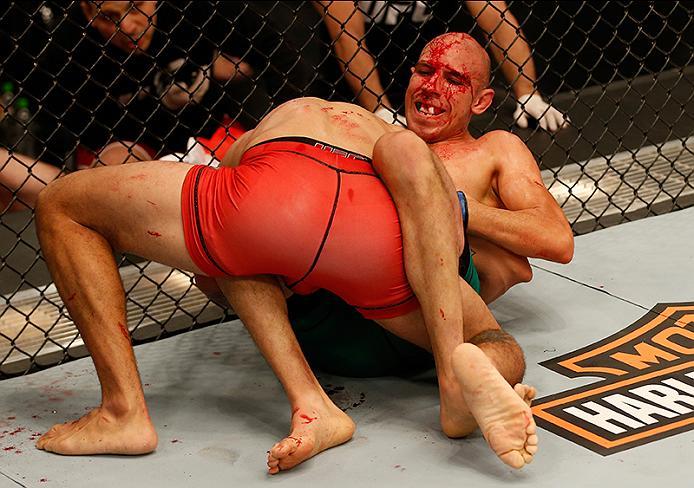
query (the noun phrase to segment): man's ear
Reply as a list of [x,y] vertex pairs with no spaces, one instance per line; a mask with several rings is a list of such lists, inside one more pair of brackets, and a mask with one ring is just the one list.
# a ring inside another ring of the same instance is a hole
[[473,103],[471,108],[471,112],[475,115],[479,115],[485,112],[493,102],[494,94],[494,90],[490,88],[486,88],[481,91],[476,98]]

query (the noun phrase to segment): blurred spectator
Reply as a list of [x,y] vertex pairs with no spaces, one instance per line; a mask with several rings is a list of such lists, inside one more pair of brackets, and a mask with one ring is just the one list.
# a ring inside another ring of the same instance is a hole
[[[152,159],[163,153],[185,151],[188,139],[206,130],[210,133],[217,128],[225,113],[236,115],[237,107],[231,106],[224,90],[232,91],[234,83],[246,80],[253,74],[250,66],[232,55],[221,55],[216,46],[223,44],[226,34],[210,3],[140,1],[136,2],[82,1],[65,8],[60,3],[42,2],[23,2],[2,18],[3,37],[16,46],[15,51],[23,51],[22,35],[13,25],[27,19],[33,31],[42,31],[50,42],[30,53],[32,69],[18,82],[24,95],[40,102],[42,110],[38,117],[46,128],[61,128],[68,147],[77,148],[77,168],[89,167],[97,163],[118,164],[133,160]],[[7,205],[14,192],[22,204],[33,206],[39,190],[60,174],[61,169],[27,155],[13,154],[0,150],[0,204]],[[2,74],[16,74],[17,70],[5,69]]]
[[324,77],[325,67],[332,62],[332,55],[322,33],[323,27],[322,16],[312,7],[310,2],[290,1],[249,1],[245,2],[222,2],[216,7],[228,21],[228,36],[222,46],[224,50],[242,59],[255,69],[249,87],[252,95],[252,99],[244,100],[241,92],[235,90],[237,98],[243,102],[245,111],[252,110],[255,123],[274,107],[289,100],[304,96],[314,96],[324,98],[334,98],[335,88]]
[[[418,54],[428,41],[445,31],[476,32],[490,39],[489,48],[501,71],[508,82],[517,102],[514,120],[521,127],[528,127],[528,117],[535,119],[546,130],[555,131],[569,123],[563,114],[548,104],[537,91],[535,67],[529,46],[515,18],[504,1],[465,1],[466,14],[458,2],[397,2],[381,1],[335,2],[323,1],[318,3],[323,11],[336,55],[341,60],[345,75],[360,104],[371,110],[375,110],[392,121],[394,116],[387,111],[374,107],[374,100],[380,100],[380,105],[398,110],[402,105],[411,67],[415,65]],[[476,25],[466,26],[465,20],[474,18]]]

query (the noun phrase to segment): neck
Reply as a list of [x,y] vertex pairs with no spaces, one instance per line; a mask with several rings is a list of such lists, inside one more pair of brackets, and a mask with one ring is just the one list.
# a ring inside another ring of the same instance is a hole
[[476,138],[472,136],[467,128],[465,130],[455,135],[442,140],[431,143],[430,146],[433,147],[457,143],[468,143],[476,140]]

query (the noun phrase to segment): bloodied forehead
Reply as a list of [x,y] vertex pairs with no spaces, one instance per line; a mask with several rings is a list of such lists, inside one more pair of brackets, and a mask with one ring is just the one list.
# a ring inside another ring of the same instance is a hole
[[490,59],[488,55],[482,46],[469,35],[462,33],[447,33],[437,37],[427,44],[421,54],[419,62],[425,62],[436,67],[441,67],[465,73],[470,77],[476,87],[486,87],[489,82]]

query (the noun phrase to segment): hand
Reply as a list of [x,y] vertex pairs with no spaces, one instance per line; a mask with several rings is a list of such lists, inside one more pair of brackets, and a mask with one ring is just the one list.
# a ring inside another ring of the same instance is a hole
[[385,121],[394,125],[400,125],[407,128],[406,118],[390,108],[385,106],[381,106],[375,110],[374,114]]
[[520,128],[528,128],[528,118],[529,116],[537,120],[540,126],[545,130],[551,132],[555,132],[560,129],[566,127],[570,124],[570,118],[550,105],[537,92],[519,97],[517,103],[517,107],[513,115],[515,122]]

